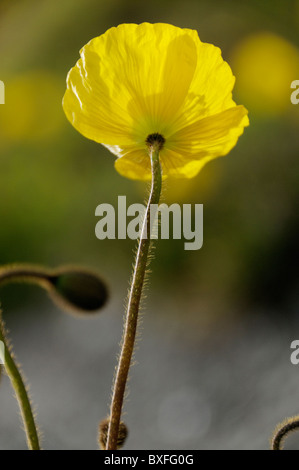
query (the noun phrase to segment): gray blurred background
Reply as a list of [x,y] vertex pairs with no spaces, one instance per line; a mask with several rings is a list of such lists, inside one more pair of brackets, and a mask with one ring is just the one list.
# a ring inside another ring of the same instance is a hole
[[[25,0],[16,2],[0,0],[0,78],[6,84],[6,104],[0,107],[0,263],[27,262],[55,266],[74,263],[95,268],[107,281],[111,295],[110,302],[98,316],[80,319],[61,313],[36,287],[8,286],[0,292],[4,316],[17,357],[30,384],[46,449],[97,449],[97,423],[107,415],[113,374],[122,330],[123,305],[132,264],[134,243],[129,240],[98,241],[94,235],[96,206],[103,202],[116,205],[118,195],[126,195],[128,204],[144,201],[148,186],[122,178],[113,168],[113,157],[108,151],[78,134],[66,121],[61,105],[67,71],[77,62],[80,48],[90,39],[123,22],[165,22],[198,30],[201,40],[220,46],[236,77],[235,100],[248,108],[251,124],[230,155],[209,163],[197,177],[189,181],[167,181],[163,197],[164,203],[204,203],[204,247],[198,252],[184,251],[183,240],[158,241],[153,262],[141,336],[136,353],[136,364],[132,370],[125,419],[131,431],[125,449],[266,449],[272,432],[278,422],[299,412],[299,368],[290,363],[290,342],[299,337],[298,293],[298,253],[299,107],[290,103],[290,83],[299,77],[299,1],[289,0],[287,5],[277,0],[238,2],[195,0],[156,0],[145,3],[134,0],[105,2],[97,0]],[[15,401],[7,377],[2,377],[0,389],[0,449],[24,449],[26,445]],[[299,448],[299,436],[294,435],[287,441],[287,448]]]

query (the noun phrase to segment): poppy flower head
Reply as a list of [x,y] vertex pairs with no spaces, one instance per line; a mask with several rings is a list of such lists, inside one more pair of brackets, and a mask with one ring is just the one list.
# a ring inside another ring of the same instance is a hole
[[144,23],[139,25],[133,24],[123,24],[108,30],[105,34],[93,39],[80,50],[81,57],[68,74],[66,91],[63,102],[63,107],[67,117],[74,127],[86,137],[104,145],[116,156],[115,166],[118,172],[127,177],[134,179],[146,180],[151,178],[151,165],[148,146],[158,143],[163,176],[194,177],[207,162],[217,157],[225,155],[236,145],[238,138],[249,123],[246,110],[242,105],[237,106],[231,97],[235,79],[229,66],[222,58],[220,48],[201,42],[195,30],[183,29],[167,24],[154,24]]

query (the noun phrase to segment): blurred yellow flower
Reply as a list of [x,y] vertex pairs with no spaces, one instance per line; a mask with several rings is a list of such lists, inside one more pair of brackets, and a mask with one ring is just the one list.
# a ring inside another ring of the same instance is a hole
[[231,59],[232,66],[238,77],[236,89],[239,98],[247,104],[252,112],[262,116],[277,116],[282,114],[291,109],[292,105],[290,101],[291,90],[290,86],[292,81],[299,78],[299,51],[294,45],[284,38],[273,33],[263,31],[249,36],[240,42],[233,52]]
[[165,24],[152,24],[144,23],[139,25],[133,24],[123,24],[90,41],[80,52],[81,58],[68,74],[66,91],[63,102],[64,110],[68,119],[76,129],[86,137],[102,144],[118,157],[115,163],[116,169],[123,175],[130,178],[144,180],[152,177],[146,139],[153,134],[160,134],[165,140],[160,156],[164,176],[194,177],[209,160],[225,155],[234,147],[245,126],[249,124],[246,108],[236,105],[231,96],[235,79],[228,64],[222,59],[220,48],[201,42],[196,31]]
[[38,142],[51,140],[60,130],[64,125],[62,109],[57,105],[61,91],[61,82],[58,76],[47,70],[34,70],[17,76],[5,81],[5,105],[0,108],[0,136],[2,143],[9,142]]

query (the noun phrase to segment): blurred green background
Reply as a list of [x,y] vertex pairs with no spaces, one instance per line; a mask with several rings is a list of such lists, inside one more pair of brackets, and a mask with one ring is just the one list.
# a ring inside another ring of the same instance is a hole
[[[0,263],[27,262],[55,266],[60,264],[75,263],[96,268],[107,280],[113,301],[120,307],[125,296],[132,263],[134,242],[127,240],[97,241],[94,232],[96,223],[95,208],[103,201],[117,206],[117,195],[126,195],[128,204],[144,201],[148,185],[124,179],[113,168],[114,157],[107,150],[77,133],[66,120],[61,105],[67,72],[77,61],[80,48],[92,38],[123,22],[165,22],[198,30],[201,40],[219,46],[236,75],[235,100],[249,109],[250,125],[229,156],[210,162],[195,179],[188,181],[169,180],[165,185],[163,198],[166,203],[204,203],[204,245],[200,251],[184,251],[183,240],[158,241],[153,262],[147,313],[154,324],[176,324],[182,336],[175,339],[191,349],[200,344],[213,344],[215,331],[234,336],[234,325],[253,317],[258,323],[260,316],[271,325],[292,324],[298,302],[298,266],[299,106],[290,104],[291,82],[299,78],[299,1],[253,0],[245,2],[213,0],[157,0],[146,2],[134,0],[84,0],[24,0],[20,1],[0,0],[0,78],[6,85],[6,104],[0,107]],[[8,322],[17,323],[23,311],[27,311],[33,325],[42,305],[50,306],[36,290],[17,286],[7,288],[0,293]],[[115,343],[112,365],[120,336],[120,328],[109,333]],[[115,317],[121,323],[122,312],[116,308]],[[111,383],[106,383],[107,401]]]

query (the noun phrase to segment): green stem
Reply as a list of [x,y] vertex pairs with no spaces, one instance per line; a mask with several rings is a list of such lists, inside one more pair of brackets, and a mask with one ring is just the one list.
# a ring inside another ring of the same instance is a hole
[[2,341],[4,345],[4,350],[5,362],[4,366],[10,379],[18,401],[22,417],[27,438],[28,448],[31,450],[40,450],[38,433],[34,418],[28,393],[22,377],[17,365],[14,360],[12,353],[5,336],[5,329],[1,314],[0,315],[0,341]]
[[49,282],[51,279],[51,275],[50,270],[40,267],[23,264],[17,265],[6,265],[0,267],[0,286],[7,283],[11,281],[15,282],[22,281],[41,283],[45,282]]
[[162,148],[158,145],[153,144],[150,148],[150,153],[152,169],[152,179],[151,190],[144,218],[141,237],[139,243],[136,257],[125,320],[123,339],[113,389],[112,401],[110,411],[110,420],[108,432],[106,450],[116,450],[118,437],[119,427],[126,385],[134,348],[138,319],[139,309],[150,247],[151,242],[150,238],[151,228],[151,204],[159,204],[162,183],[161,168],[159,160],[159,149]]

